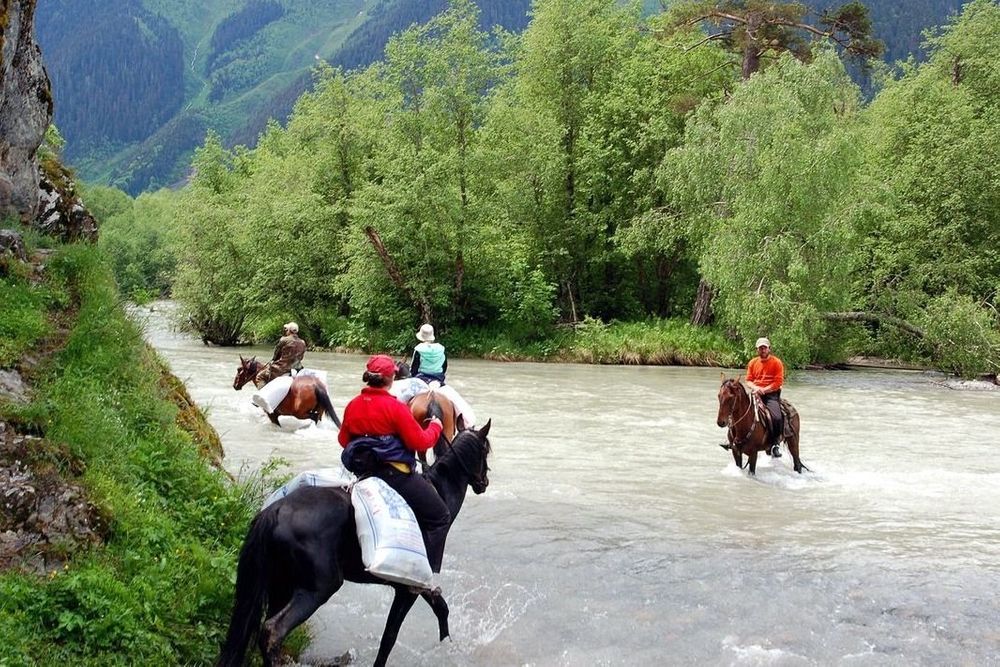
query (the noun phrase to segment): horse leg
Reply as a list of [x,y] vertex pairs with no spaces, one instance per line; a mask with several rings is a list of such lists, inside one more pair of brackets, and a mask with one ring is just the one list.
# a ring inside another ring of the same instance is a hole
[[439,591],[431,591],[421,593],[421,597],[429,604],[438,621],[439,629],[439,641],[442,641],[450,635],[448,623],[449,609],[447,604]]
[[263,624],[259,640],[264,666],[269,667],[280,663],[281,649],[283,643],[288,634],[306,620],[339,589],[343,582],[342,578],[332,586],[325,586],[320,590],[312,590],[296,589],[287,605]]
[[802,473],[803,469],[809,470],[801,461],[799,453],[799,440],[797,432],[795,435],[788,438],[785,441],[791,454],[793,459],[794,469],[797,473]]
[[742,453],[738,447],[732,446],[731,450],[735,463],[740,470],[743,466],[742,459]]
[[405,586],[394,586],[395,594],[380,643],[379,650],[374,663],[374,667],[385,667],[388,656],[397,640],[399,631],[404,620],[417,598],[416,594],[409,592]]
[[748,464],[749,474],[755,476],[755,471],[758,454],[758,452],[754,447],[748,454]]

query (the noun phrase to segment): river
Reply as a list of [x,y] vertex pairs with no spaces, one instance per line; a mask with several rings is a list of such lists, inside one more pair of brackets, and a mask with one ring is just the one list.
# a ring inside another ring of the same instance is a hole
[[[775,462],[762,455],[756,478],[749,478],[719,446],[725,431],[715,426],[719,369],[518,363],[450,359],[448,379],[486,420],[493,419],[490,486],[486,494],[469,497],[450,534],[440,583],[451,608],[451,639],[438,644],[435,621],[427,606],[418,603],[404,625],[389,664],[426,666],[733,665],[1000,665],[1000,393],[978,384],[956,385],[933,373],[893,371],[792,372],[783,393],[802,415],[801,457],[813,472],[794,474],[788,454]],[[231,389],[239,354],[269,356],[269,348],[210,348],[168,326],[169,303],[138,311],[151,343],[185,384],[223,439],[228,470],[239,475],[272,457],[285,459],[291,472],[337,465],[340,451],[333,426],[290,431],[275,428],[250,401],[250,392]],[[313,641],[302,662],[321,662],[351,650],[361,665],[372,663],[390,602],[388,588],[347,584],[309,622]],[[305,365],[325,370],[338,414],[360,387],[364,357],[308,351]]]

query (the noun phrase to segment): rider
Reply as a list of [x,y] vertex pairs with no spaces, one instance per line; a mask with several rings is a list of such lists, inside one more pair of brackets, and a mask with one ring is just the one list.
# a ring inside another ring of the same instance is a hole
[[[436,417],[431,417],[426,427],[421,427],[411,414],[408,408],[389,393],[388,388],[392,383],[396,368],[394,361],[388,355],[374,355],[368,359],[363,379],[367,385],[345,408],[338,439],[344,450],[342,457],[346,467],[359,474],[369,474],[379,477],[403,497],[415,514],[423,536],[429,563],[434,574],[440,572],[447,533],[451,522],[450,511],[430,481],[415,472],[416,453],[432,448],[442,433],[442,422]],[[365,455],[373,457],[365,470],[355,470]]]
[[445,376],[447,369],[447,359],[444,346],[439,343],[435,342],[435,334],[433,325],[426,323],[421,326],[416,334],[416,338],[420,341],[414,349],[410,367],[412,376],[428,382],[436,381],[441,385],[445,385]]
[[287,322],[283,327],[283,334],[276,345],[271,361],[264,366],[255,378],[258,385],[264,384],[277,377],[290,374],[291,370],[299,370],[303,367],[301,363],[306,349],[306,344],[298,335],[299,328],[296,322]]
[[751,359],[748,365],[746,373],[747,384],[755,396],[761,397],[771,416],[770,453],[772,457],[781,457],[779,444],[782,434],[783,421],[780,403],[781,388],[783,383],[784,367],[780,359],[771,353],[769,339],[765,337],[757,338],[756,345],[758,356]]
[[299,337],[299,325],[294,322],[290,322],[281,329],[282,336],[278,340],[278,344],[274,346],[274,354],[257,375],[256,381],[258,385],[266,384],[275,378],[290,374],[293,369],[302,370],[302,359],[306,352],[306,342]]

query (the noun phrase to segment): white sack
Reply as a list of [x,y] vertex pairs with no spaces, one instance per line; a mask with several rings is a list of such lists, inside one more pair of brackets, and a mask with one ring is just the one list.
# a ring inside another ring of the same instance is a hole
[[363,563],[370,573],[387,580],[413,586],[430,587],[432,575],[420,529],[413,512],[402,497],[382,480],[376,477],[369,477],[356,483],[352,490],[352,498]]
[[291,376],[285,375],[272,380],[253,394],[251,402],[264,410],[268,414],[272,413],[287,395],[293,380]]

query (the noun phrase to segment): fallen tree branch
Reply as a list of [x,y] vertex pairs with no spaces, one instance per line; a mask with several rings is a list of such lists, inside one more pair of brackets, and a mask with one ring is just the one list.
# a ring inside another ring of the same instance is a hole
[[918,338],[924,338],[925,334],[923,330],[899,318],[887,315],[881,315],[874,313],[859,311],[847,311],[845,312],[832,312],[822,313],[821,317],[828,321],[856,321],[869,322],[881,325],[889,325],[894,326]]

